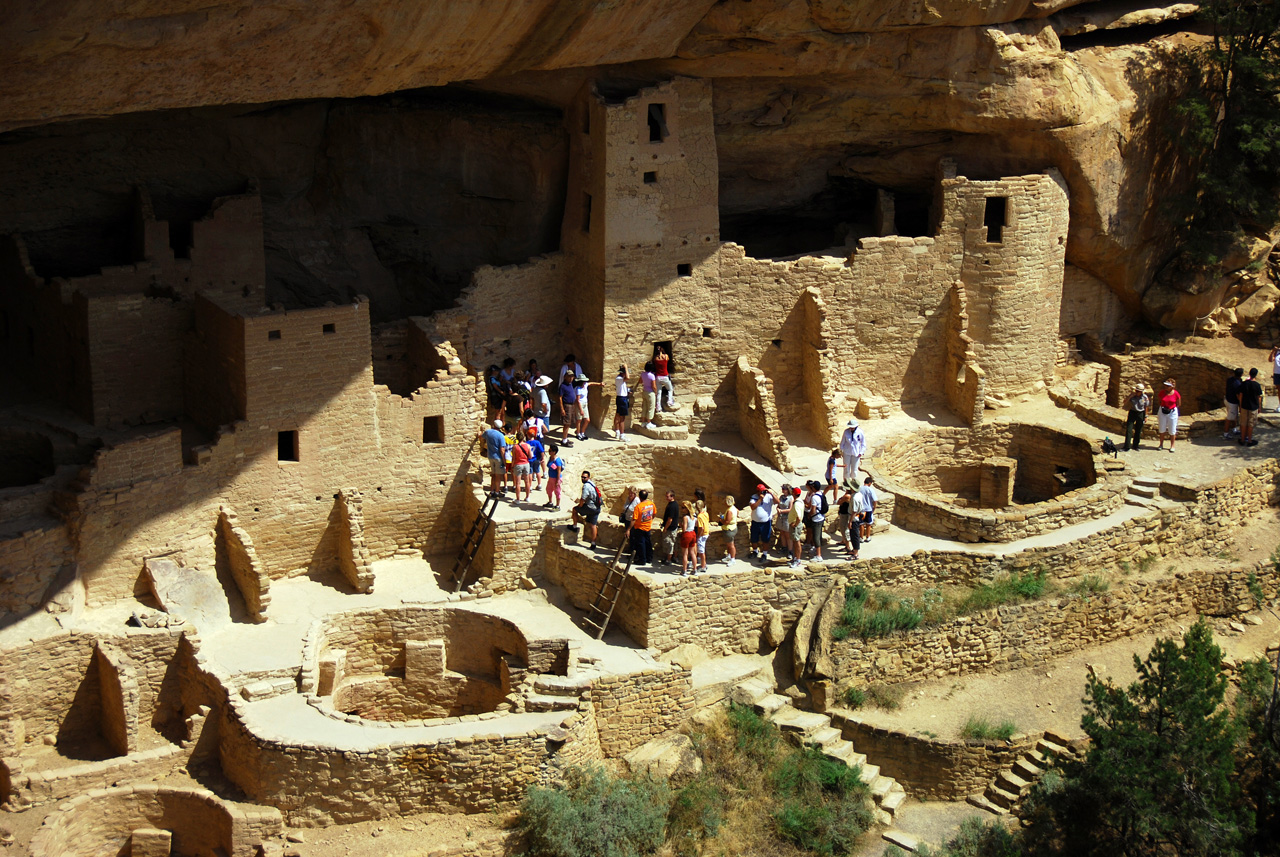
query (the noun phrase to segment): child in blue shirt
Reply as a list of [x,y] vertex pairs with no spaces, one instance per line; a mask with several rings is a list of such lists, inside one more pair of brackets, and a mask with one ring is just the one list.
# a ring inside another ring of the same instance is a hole
[[548,448],[547,475],[547,486],[548,502],[543,506],[560,510],[562,475],[567,463],[559,455],[559,446],[552,442]]

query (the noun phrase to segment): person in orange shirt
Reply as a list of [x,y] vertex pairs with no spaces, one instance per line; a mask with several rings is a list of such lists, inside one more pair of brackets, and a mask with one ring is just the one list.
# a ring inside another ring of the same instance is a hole
[[649,498],[649,491],[641,490],[638,495],[639,500],[632,514],[632,520],[630,530],[630,537],[633,554],[633,564],[648,565],[652,560],[652,553],[651,530],[653,521],[656,516],[656,506]]

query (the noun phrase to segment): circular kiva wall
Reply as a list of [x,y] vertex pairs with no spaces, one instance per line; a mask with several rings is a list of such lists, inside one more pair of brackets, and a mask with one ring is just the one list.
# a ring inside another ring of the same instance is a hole
[[926,430],[889,441],[868,467],[878,484],[895,494],[894,524],[912,531],[965,542],[1007,542],[1111,513],[1123,503],[1124,480],[1106,471],[1089,438],[1039,425],[998,421],[971,428],[943,428]]
[[374,609],[333,615],[313,626],[304,657],[303,684],[321,697],[325,713],[384,722],[418,721],[479,714],[495,710],[528,672],[567,673],[568,641],[539,641],[531,669],[529,645],[517,625],[505,619],[466,609],[436,606]]
[[48,816],[31,840],[31,857],[115,857],[122,854],[147,855],[164,854],[179,857],[247,857],[257,854],[262,840],[283,832],[283,819],[276,809],[255,806],[252,816],[203,789],[141,785],[94,792],[60,805],[57,811]]
[[[1216,411],[1224,407],[1225,383],[1235,367],[1191,353],[1154,351],[1140,353],[1120,358],[1118,368],[1113,368],[1107,394],[1107,405],[1127,409],[1126,400],[1137,383],[1144,383],[1148,390],[1159,392],[1166,379],[1173,378],[1182,397],[1180,416],[1186,416]],[[1264,386],[1269,379],[1269,366],[1260,366],[1260,378]],[[1246,376],[1250,367],[1245,365]]]

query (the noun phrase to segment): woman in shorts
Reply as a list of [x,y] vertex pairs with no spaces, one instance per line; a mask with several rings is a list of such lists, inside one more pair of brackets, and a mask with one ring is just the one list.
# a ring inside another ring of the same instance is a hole
[[619,367],[618,373],[615,378],[615,412],[613,420],[613,429],[616,440],[625,441],[624,433],[625,425],[630,409],[630,400],[629,377],[625,364]]
[[1157,394],[1157,411],[1159,442],[1158,449],[1163,449],[1166,436],[1169,441],[1169,450],[1172,454],[1175,445],[1181,396],[1176,387],[1174,378],[1169,378],[1164,383],[1161,392]]
[[697,539],[696,528],[696,519],[690,501],[684,501],[681,505],[680,534],[679,541],[682,558],[682,576],[688,576],[692,572],[696,572],[696,543]]

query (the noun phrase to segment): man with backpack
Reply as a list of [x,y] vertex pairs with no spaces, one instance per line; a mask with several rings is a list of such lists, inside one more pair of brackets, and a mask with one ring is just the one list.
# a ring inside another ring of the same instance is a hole
[[825,493],[820,483],[815,480],[808,483],[809,494],[805,501],[809,509],[809,531],[815,554],[815,559],[819,562],[823,562],[822,555],[823,529],[828,506]]
[[595,550],[598,533],[598,516],[603,504],[603,498],[596,485],[590,480],[590,471],[583,471],[581,475],[583,486],[580,498],[572,512],[572,524],[566,526],[567,530],[576,531],[579,524],[584,524],[584,535],[588,535],[590,547]]

